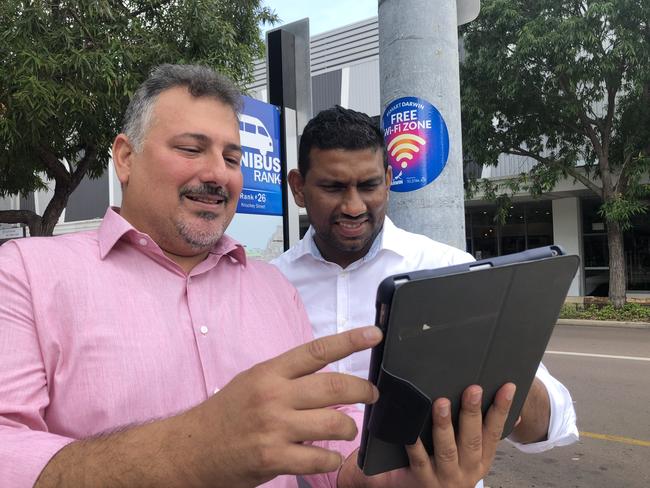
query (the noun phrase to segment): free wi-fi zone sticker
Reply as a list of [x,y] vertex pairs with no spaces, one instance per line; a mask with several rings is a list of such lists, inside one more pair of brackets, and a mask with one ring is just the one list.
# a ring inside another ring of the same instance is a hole
[[413,97],[404,97],[393,101],[386,108],[382,116],[382,127],[387,148],[389,163],[392,167],[393,175],[391,190],[399,192],[413,191],[423,187],[435,180],[441,173],[447,162],[449,151],[449,140],[447,127],[439,111],[426,100]]
[[393,138],[387,148],[387,150],[393,159],[399,164],[400,168],[404,169],[408,168],[408,162],[413,160],[414,154],[420,152],[420,146],[424,146],[427,142],[424,138],[414,134],[408,133],[406,134],[401,134]]

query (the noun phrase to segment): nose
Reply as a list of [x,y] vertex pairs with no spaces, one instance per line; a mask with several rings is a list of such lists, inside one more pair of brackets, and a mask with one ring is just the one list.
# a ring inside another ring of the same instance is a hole
[[341,212],[352,217],[356,217],[363,214],[367,212],[367,207],[357,188],[355,187],[350,187],[344,194],[344,198],[341,207]]
[[219,186],[223,186],[228,182],[230,175],[227,163],[221,154],[211,154],[206,157],[198,176],[202,183],[212,183]]

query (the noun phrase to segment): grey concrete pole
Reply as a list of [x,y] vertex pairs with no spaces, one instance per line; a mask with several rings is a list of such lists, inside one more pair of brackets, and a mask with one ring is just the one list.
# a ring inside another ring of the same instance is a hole
[[[462,164],[457,13],[456,0],[379,0],[378,9],[380,83],[382,118],[387,144],[403,130],[405,134],[401,141],[394,142],[389,153],[389,160],[393,166],[393,184],[391,188],[388,215],[398,226],[465,250],[464,199],[462,175]],[[440,156],[440,145],[445,143],[445,124],[448,138],[448,156],[443,168],[434,168],[444,157],[444,146]],[[415,165],[419,165],[421,171],[410,177],[411,185],[400,183]],[[438,162],[427,161],[424,152],[438,152]],[[416,102],[406,99],[397,106],[391,103],[404,97],[416,97]],[[426,113],[428,105],[428,101],[437,111]],[[433,127],[427,125],[423,119],[433,119]],[[418,128],[423,129],[418,140],[415,136]],[[412,187],[412,191],[399,191],[408,186]],[[401,142],[403,146],[401,151],[395,149]]]

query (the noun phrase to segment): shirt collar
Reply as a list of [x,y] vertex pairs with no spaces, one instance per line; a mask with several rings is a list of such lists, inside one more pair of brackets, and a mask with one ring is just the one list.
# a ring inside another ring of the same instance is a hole
[[406,248],[408,243],[405,242],[403,236],[399,235],[403,232],[392,222],[388,216],[386,216],[384,222],[383,228],[381,233],[376,240],[381,239],[380,250],[384,250],[392,252],[400,256],[405,257],[407,256]]
[[292,246],[287,254],[290,261],[295,261],[307,255],[322,259],[321,255],[316,246],[313,237],[314,230],[311,225],[301,240],[293,246]]
[[[106,212],[99,229],[98,233],[100,256],[102,260],[107,256],[119,241],[123,241],[131,243],[141,239],[145,239],[153,243],[158,250],[162,251],[148,235],[137,230],[126,220],[120,215],[118,207],[109,207]],[[232,238],[224,234],[210,251],[211,254],[224,255],[229,255],[241,264],[246,266],[246,254],[242,245]]]

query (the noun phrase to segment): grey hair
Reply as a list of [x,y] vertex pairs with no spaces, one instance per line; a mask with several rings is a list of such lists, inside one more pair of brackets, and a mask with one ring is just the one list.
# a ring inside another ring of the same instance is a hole
[[153,69],[149,76],[140,86],[131,99],[124,116],[122,128],[122,132],[127,135],[136,153],[140,151],[144,142],[145,134],[151,121],[154,105],[159,94],[166,90],[176,87],[187,87],[189,93],[195,97],[212,97],[231,107],[237,115],[241,109],[241,103],[240,92],[230,79],[208,67],[197,65],[185,65],[163,64]]

